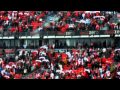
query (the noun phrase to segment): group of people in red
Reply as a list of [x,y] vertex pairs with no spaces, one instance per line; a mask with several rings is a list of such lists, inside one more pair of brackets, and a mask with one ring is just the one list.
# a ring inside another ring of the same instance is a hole
[[119,79],[120,77],[120,54],[119,49],[117,52],[115,49],[109,48],[86,48],[67,50],[56,51],[53,47],[52,49],[47,47],[48,46],[44,46],[44,47],[34,50],[29,51],[25,50],[23,50],[17,51],[16,55],[12,57],[11,57],[8,55],[0,59],[0,76],[1,78],[10,79]]
[[[66,32],[67,30],[72,29],[76,31],[79,30],[111,30],[117,29],[119,28],[119,24],[114,22],[115,21],[110,21],[113,15],[115,15],[111,13],[113,12],[101,11],[0,11],[0,32],[7,32],[11,33],[20,32],[33,32],[35,30],[41,30],[45,31],[49,29],[54,29],[62,32]],[[49,21],[47,25],[43,25],[46,23],[46,20],[49,16],[54,17],[59,19],[57,21],[53,20],[52,21],[48,20]]]
[[44,22],[44,18],[47,14],[47,11],[0,11],[0,29],[2,33],[2,31],[5,32],[3,31],[13,32],[13,33],[18,31],[21,32],[31,32],[42,26],[42,25]]
[[[36,71],[30,74],[23,78],[26,79],[108,79],[119,78],[119,72],[120,68],[119,65],[120,65],[118,57],[119,55],[119,51],[115,52],[115,50],[113,49],[104,49],[106,48],[99,49],[95,49],[91,48],[87,49],[82,48],[81,50],[73,49],[70,51],[59,52],[49,51],[46,53],[48,56],[50,61],[48,62],[44,69],[40,68]],[[51,68],[48,68],[49,67]]]

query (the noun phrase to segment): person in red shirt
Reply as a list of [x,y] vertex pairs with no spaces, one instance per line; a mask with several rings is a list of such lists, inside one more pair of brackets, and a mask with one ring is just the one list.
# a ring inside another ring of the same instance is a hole
[[77,18],[79,16],[79,12],[77,11],[76,10],[74,14]]
[[100,13],[98,12],[96,12],[96,16],[100,16]]
[[89,12],[86,17],[86,18],[90,18],[91,14]]
[[71,12],[69,11],[67,11],[67,17],[70,17],[71,16]]
[[65,33],[69,27],[69,25],[68,24],[64,25],[61,29],[61,32]]
[[112,22],[110,25],[110,29],[113,30],[114,30],[114,24]]
[[111,65],[113,62],[114,61],[110,58],[107,58],[106,60],[106,64],[107,64]]
[[16,31],[15,27],[12,27],[11,30],[11,32],[15,32]]
[[57,59],[59,55],[60,54],[56,52],[55,55],[55,59]]
[[102,59],[102,63],[105,64],[106,62],[106,58],[104,56]]
[[20,74],[15,74],[14,79],[21,79],[22,75]]
[[93,67],[92,66],[91,63],[88,63],[87,66],[89,68]]
[[66,64],[67,64],[67,54],[63,53],[62,52],[61,57],[62,61]]
[[18,30],[19,32],[23,32],[21,25],[20,27],[19,25]]

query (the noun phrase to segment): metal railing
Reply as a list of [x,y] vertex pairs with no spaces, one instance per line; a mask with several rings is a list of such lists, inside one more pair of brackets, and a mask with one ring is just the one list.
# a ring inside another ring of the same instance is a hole
[[120,30],[97,30],[99,31],[95,30],[76,30],[78,31],[73,30],[69,30],[65,32],[57,31],[53,30],[55,31],[46,31],[42,30],[44,31],[30,32],[13,32],[15,33],[9,32],[0,32],[0,37],[12,37],[10,36],[16,37],[27,36],[25,37],[30,36],[72,36],[87,35],[108,35],[115,34],[119,35],[120,34]]

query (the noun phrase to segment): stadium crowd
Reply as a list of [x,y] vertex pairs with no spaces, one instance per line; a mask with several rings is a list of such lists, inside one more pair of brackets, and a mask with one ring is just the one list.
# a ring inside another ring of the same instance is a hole
[[119,29],[119,22],[115,22],[111,21],[111,19],[113,16],[112,12],[96,11],[0,11],[0,30],[1,34],[3,32],[13,33],[18,32],[32,32],[37,30],[39,31],[41,30],[46,31],[50,31],[55,30],[65,32],[68,30],[75,30],[73,31],[80,30],[110,30]]
[[45,46],[42,46],[41,48],[34,50],[28,51],[24,50],[16,51],[15,56],[13,56],[13,57],[6,54],[5,55],[5,56],[0,59],[0,77],[6,79],[49,79],[119,79],[120,77],[120,51],[118,50],[116,51],[115,49],[107,48],[94,48],[94,46],[92,46],[89,48],[74,49],[65,51],[66,50],[60,51],[61,50],[57,51],[54,50],[56,49]]
[[[95,44],[91,44],[89,47],[86,43],[84,46],[77,47],[73,47],[71,50],[66,47],[66,45],[59,45],[67,50],[62,50],[60,49],[56,52],[57,45],[49,46],[45,45],[35,50],[32,50],[33,48],[29,50],[24,49],[22,50],[15,50],[14,55],[7,54],[4,50],[2,55],[0,59],[0,78],[3,79],[120,79],[120,50],[117,50],[111,46],[110,45],[108,49],[106,46],[97,43]],[[45,32],[50,31],[57,31],[66,32],[67,30],[78,31],[85,30],[83,31],[92,30],[115,30],[119,29],[119,22],[114,22],[110,19],[115,16],[111,12],[95,11],[0,11],[0,32],[2,36],[4,34],[3,33],[7,35],[12,33],[16,34],[16,32],[22,33],[23,32],[45,31]]]

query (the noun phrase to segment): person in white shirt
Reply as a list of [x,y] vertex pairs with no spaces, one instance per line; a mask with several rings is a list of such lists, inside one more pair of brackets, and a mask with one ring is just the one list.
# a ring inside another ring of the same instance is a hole
[[85,69],[85,72],[86,70],[89,74],[90,73],[90,69]]
[[28,73],[27,72],[27,69],[24,69],[24,74]]
[[62,66],[63,65],[59,64],[59,67],[61,71],[63,70]]
[[83,20],[85,17],[85,13],[82,14]]
[[51,70],[54,70],[54,67],[52,63],[51,64]]
[[88,60],[88,58],[86,57],[84,57],[84,61],[87,62]]
[[103,71],[102,68],[99,68],[100,75],[101,74],[102,74]]
[[105,52],[106,52],[106,48],[103,48],[102,51]]
[[59,79],[59,76],[55,76],[55,79]]
[[78,61],[79,66],[80,65],[84,65],[84,62],[83,58],[79,58]]
[[15,57],[15,61],[17,61],[19,57],[16,55]]
[[1,72],[1,73],[3,77],[6,71],[6,69],[3,69]]
[[70,52],[66,52],[66,53],[70,59],[71,56],[71,53]]
[[43,62],[49,62],[49,60],[48,59],[44,59],[44,60],[41,61]]
[[3,62],[2,58],[0,58],[0,64],[4,63]]
[[110,77],[111,73],[110,75],[110,71],[106,71],[107,78],[108,77]]

